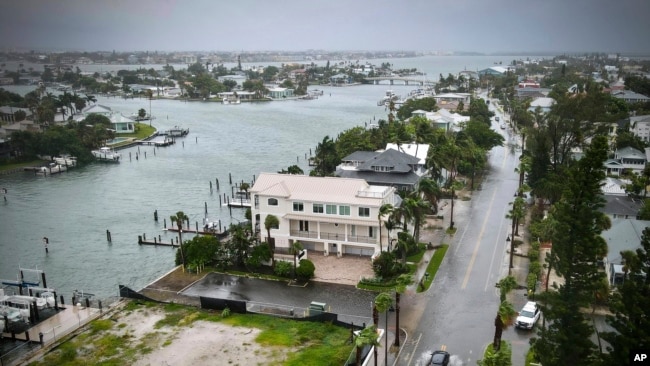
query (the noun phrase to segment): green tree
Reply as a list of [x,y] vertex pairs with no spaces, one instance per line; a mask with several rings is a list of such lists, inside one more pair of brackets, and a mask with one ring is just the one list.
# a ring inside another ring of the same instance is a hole
[[613,292],[609,302],[612,315],[607,315],[607,323],[612,327],[613,331],[602,334],[602,338],[608,343],[607,352],[602,355],[606,364],[612,364],[619,363],[629,357],[631,349],[650,349],[650,308],[646,305],[650,296],[650,245],[650,228],[645,228],[641,240],[640,247],[635,251],[620,252],[624,262],[624,277],[621,284],[617,285],[617,291]]
[[400,107],[397,111],[397,118],[400,120],[405,120],[411,117],[413,111],[420,110],[431,112],[438,110],[435,98],[431,97],[416,99],[409,99],[404,103]]
[[181,264],[183,265],[183,269],[185,269],[187,263],[186,258],[184,254],[184,250],[183,246],[182,235],[183,223],[189,220],[189,218],[183,211],[179,211],[174,215],[170,216],[171,224],[173,225],[175,221],[178,231],[179,241],[179,249],[181,256]]
[[309,174],[313,176],[331,176],[340,162],[336,149],[336,144],[329,136],[325,136],[322,141],[316,147],[314,159],[315,167]]
[[299,166],[295,165],[291,165],[286,169],[287,170],[283,169],[277,173],[282,174],[304,175],[304,172]]
[[272,215],[267,215],[264,222],[264,226],[267,231],[267,244],[269,247],[271,253],[272,267],[275,267],[275,260],[274,256],[275,250],[275,240],[271,236],[270,230],[274,228],[277,229],[279,226],[279,220],[276,216]]
[[315,267],[312,261],[311,261],[307,259],[302,259],[299,261],[299,265],[296,270],[296,275],[298,279],[304,280],[308,280],[314,277],[315,271]]
[[419,181],[417,186],[417,190],[431,206],[433,215],[438,212],[438,202],[441,198],[442,192],[437,182],[430,178],[424,177]]
[[495,333],[492,346],[493,349],[498,352],[501,347],[501,339],[504,328],[505,329],[514,322],[517,314],[512,305],[506,299],[507,294],[517,286],[515,278],[511,276],[507,276],[499,281],[497,285],[500,290],[500,305],[494,322],[495,328]]
[[539,338],[535,338],[532,342],[533,349],[545,366],[564,365],[592,365],[596,359],[595,346],[589,337],[593,334],[593,327],[580,310],[584,307],[588,307],[596,292],[600,290],[603,277],[596,264],[607,254],[607,244],[600,234],[608,225],[605,215],[599,210],[604,204],[600,188],[601,182],[605,176],[602,166],[607,156],[607,139],[603,136],[596,136],[582,158],[569,166],[568,174],[563,183],[565,187],[561,199],[553,205],[550,214],[557,224],[552,234],[553,249],[550,254],[549,265],[560,276],[564,279],[564,283],[556,286],[558,290],[542,293],[544,320],[542,326],[538,328]]
[[513,266],[513,261],[515,246],[515,235],[517,235],[518,225],[520,220],[524,218],[526,214],[526,204],[524,198],[517,196],[512,204],[512,208],[505,217],[511,220],[511,236],[509,237],[510,241],[510,254],[509,269],[508,273],[510,276]]

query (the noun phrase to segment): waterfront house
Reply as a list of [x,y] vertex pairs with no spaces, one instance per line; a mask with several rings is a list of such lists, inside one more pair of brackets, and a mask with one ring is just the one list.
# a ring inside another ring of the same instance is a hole
[[453,130],[458,132],[461,128],[461,124],[469,121],[471,117],[461,115],[457,113],[451,112],[446,109],[439,109],[438,111],[430,112],[422,110],[416,110],[412,112],[412,116],[420,116],[425,118],[431,123],[433,127],[442,129],[446,131]]
[[330,77],[330,85],[335,85],[352,84],[353,80],[351,76],[350,76],[346,74],[340,73]]
[[[268,173],[261,173],[249,192],[252,198],[252,224],[261,241],[267,241],[267,234],[264,223],[268,215],[273,215],[278,218],[279,226],[270,230],[271,237],[279,251],[287,250],[293,242],[300,241],[304,248],[312,251],[340,256],[347,254],[370,256],[379,255],[379,227],[384,224],[378,220],[379,208],[385,204],[399,205],[399,198],[392,187],[370,185],[365,180],[359,179]],[[385,251],[390,241],[386,229],[381,230],[383,248]]]
[[450,110],[457,110],[461,102],[464,106],[461,110],[469,107],[471,99],[471,94],[467,93],[446,93],[433,96],[436,101],[438,107]]
[[341,164],[337,167],[335,175],[339,177],[362,179],[373,185],[394,187],[400,190],[414,190],[417,184],[425,172],[424,164],[420,164],[420,159],[397,149],[390,148],[383,151],[357,151],[343,158]]
[[293,97],[293,95],[294,89],[278,87],[273,87],[275,88],[269,88],[268,91],[269,89],[267,96],[275,100],[279,100],[288,98]]
[[508,71],[508,69],[504,67],[498,66],[493,66],[495,67],[491,67],[481,70],[478,71],[479,76],[487,75],[500,76],[504,76]]

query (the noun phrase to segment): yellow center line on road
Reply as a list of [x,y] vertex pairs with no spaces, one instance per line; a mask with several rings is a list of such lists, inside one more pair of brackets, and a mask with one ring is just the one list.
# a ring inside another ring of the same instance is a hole
[[[468,283],[472,268],[475,262],[482,239],[487,223],[489,215],[486,214],[474,249],[462,284],[460,289],[465,289]],[[497,185],[495,185],[494,191],[490,200],[489,208],[486,213],[492,212],[492,208],[496,194],[497,190]],[[503,169],[505,167],[506,159],[507,155],[504,149],[503,159],[501,168]]]

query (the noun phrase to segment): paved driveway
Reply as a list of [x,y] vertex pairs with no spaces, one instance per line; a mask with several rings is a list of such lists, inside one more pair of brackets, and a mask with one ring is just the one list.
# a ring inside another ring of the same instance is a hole
[[315,269],[315,276],[314,281],[333,283],[339,284],[352,285],[356,286],[362,277],[369,278],[374,277],[370,257],[364,256],[345,255],[341,257],[334,255],[324,256],[319,252],[308,252],[308,259],[314,263]]

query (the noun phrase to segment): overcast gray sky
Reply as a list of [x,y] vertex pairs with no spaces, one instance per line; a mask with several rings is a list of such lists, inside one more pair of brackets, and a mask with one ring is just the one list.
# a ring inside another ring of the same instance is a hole
[[474,51],[483,53],[540,51],[549,52],[595,52],[650,53],[650,0],[391,0],[226,0],[0,0],[0,48],[16,47],[46,49],[131,51],[135,50],[184,51],[188,50],[223,51],[287,50],[300,51],[309,49],[344,50]]

